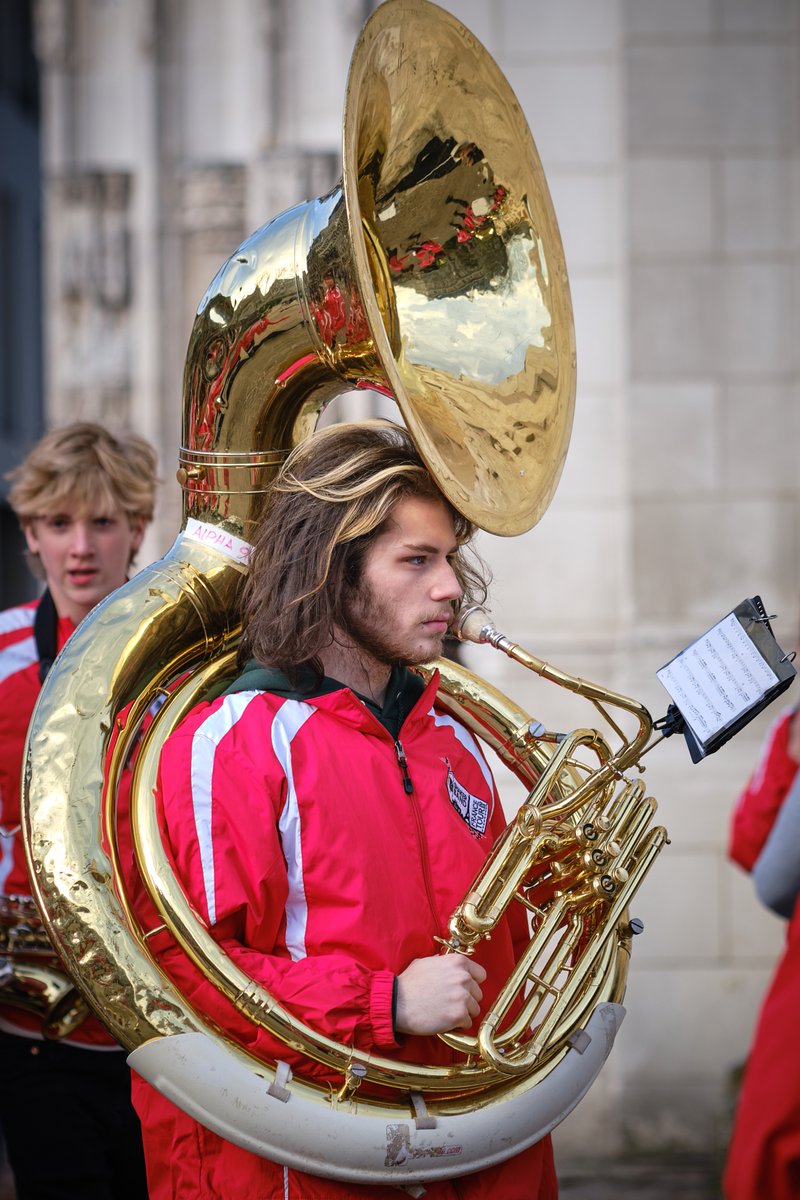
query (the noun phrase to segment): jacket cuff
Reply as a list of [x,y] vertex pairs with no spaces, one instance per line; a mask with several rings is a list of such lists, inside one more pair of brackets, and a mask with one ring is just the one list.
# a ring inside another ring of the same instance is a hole
[[370,995],[370,1019],[372,1027],[374,1044],[383,1047],[396,1047],[398,1043],[395,1037],[393,1022],[393,1000],[395,976],[391,971],[377,971],[373,973]]

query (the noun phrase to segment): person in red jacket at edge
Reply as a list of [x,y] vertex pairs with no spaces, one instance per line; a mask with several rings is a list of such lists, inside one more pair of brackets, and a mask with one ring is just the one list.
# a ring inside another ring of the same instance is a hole
[[156,482],[156,453],[148,443],[134,434],[115,435],[93,423],[76,423],[43,436],[11,476],[10,502],[25,533],[30,567],[46,586],[39,600],[0,612],[0,1011],[0,1122],[19,1200],[143,1200],[147,1196],[140,1126],[130,1098],[130,1075],[124,1052],[91,1014],[57,1039],[45,1016],[18,1006],[19,986],[7,977],[17,961],[17,979],[24,975],[24,961],[11,953],[29,925],[36,933],[37,947],[46,952],[46,937],[32,898],[20,829],[20,785],[26,732],[43,680],[69,635],[96,604],[124,582],[153,511]]
[[796,1027],[800,1004],[800,905],[795,904],[800,887],[800,711],[785,711],[770,730],[757,766],[737,804],[731,824],[729,857],[751,874],[761,902],[788,920],[785,948],[762,1004],[745,1068],[724,1172],[723,1189],[726,1200],[795,1200],[800,1194],[800,1056],[797,1049]]
[[[437,943],[504,824],[492,778],[479,746],[464,726],[436,707],[437,674],[426,684],[413,666],[436,659],[461,596],[485,591],[479,565],[464,553],[474,529],[443,497],[402,427],[376,421],[320,429],[291,453],[280,471],[255,540],[244,606],[243,673],[221,696],[197,706],[164,744],[157,794],[165,845],[188,897],[225,951],[294,1015],[341,1044],[407,1061],[449,1064],[452,1053],[435,1034],[471,1028],[509,975],[516,941],[528,940],[523,913],[502,922],[474,958],[437,953]],[[399,1195],[396,1186],[344,1184],[279,1165],[237,1147],[196,1124],[134,1074],[134,1101],[142,1121],[151,1200],[387,1198]],[[553,1200],[558,1194],[549,1136],[502,1164],[424,1188],[427,1200]],[[149,944],[191,1001],[231,1034],[234,1016],[220,1011],[218,993],[198,982],[187,959],[154,936]],[[289,1048],[252,1026],[234,1032],[253,1050],[298,1065]]]

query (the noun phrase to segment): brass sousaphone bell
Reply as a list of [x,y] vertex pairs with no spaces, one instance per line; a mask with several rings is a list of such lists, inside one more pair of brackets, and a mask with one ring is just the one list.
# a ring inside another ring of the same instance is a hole
[[[624,775],[649,739],[651,724],[641,705],[550,668],[496,633],[483,613],[466,615],[462,635],[493,643],[543,677],[633,718],[632,738],[611,721],[616,750],[594,729],[559,738],[535,727],[520,708],[459,665],[441,662],[443,703],[499,753],[532,792],[453,919],[448,949],[468,952],[514,902],[530,909],[532,945],[477,1036],[447,1035],[458,1061],[446,1068],[369,1056],[332,1042],[285,1011],[225,955],[193,912],[167,863],[155,816],[153,793],[161,745],[184,714],[236,671],[237,598],[247,567],[249,544],[274,472],[289,450],[311,432],[328,400],[347,389],[370,388],[393,397],[427,465],[454,506],[488,532],[514,536],[532,527],[545,511],[560,475],[570,435],[575,388],[574,332],[563,251],[543,171],[519,104],[492,58],[457,20],[425,0],[386,0],[367,21],[352,57],[345,105],[342,185],[279,216],[244,242],[221,269],[199,306],[188,350],[179,477],[184,491],[184,523],[172,550],[96,609],[72,637],[46,682],[29,734],[23,817],[32,877],[47,928],[73,980],[130,1055],[130,1065],[189,1113],[234,1143],[292,1167],[347,1181],[410,1184],[487,1167],[529,1146],[565,1116],[588,1089],[609,1052],[621,1015],[630,937],[626,903],[663,841],[663,830],[645,834],[654,806]],[[282,1060],[258,1061],[210,1027],[166,977],[148,946],[169,937],[237,1011],[342,1079],[338,1093],[292,1074]],[[144,888],[159,916],[143,928],[133,896]]]

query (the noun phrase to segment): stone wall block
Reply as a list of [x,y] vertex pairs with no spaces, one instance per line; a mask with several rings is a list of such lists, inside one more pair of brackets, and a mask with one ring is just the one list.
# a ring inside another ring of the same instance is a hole
[[714,374],[724,365],[722,350],[725,338],[725,316],[722,309],[724,274],[721,264],[706,259],[677,263],[665,260],[657,264],[633,264],[630,274],[630,348],[632,377],[637,381],[666,376],[686,380]]
[[280,123],[275,144],[290,149],[296,148],[312,153],[322,150],[335,150],[341,143],[342,118],[348,69],[355,40],[366,11],[366,5],[360,10],[351,2],[343,9],[338,0],[320,0],[312,5],[289,3],[284,6],[283,27],[279,34],[283,40],[281,70]]
[[[620,1056],[615,1048],[589,1092],[564,1122],[552,1132],[557,1175],[560,1181],[569,1175],[570,1167],[576,1160],[585,1159],[589,1150],[594,1157],[595,1148],[600,1155],[612,1157],[625,1151],[624,1136],[618,1116],[618,1107],[624,1084],[620,1063]],[[621,1031],[619,1038],[625,1037]]]
[[719,440],[721,483],[731,493],[749,492],[764,497],[790,495],[797,489],[797,448],[800,444],[800,406],[796,401],[796,386],[791,382],[773,383],[766,379],[755,379],[746,383],[728,382],[723,387],[720,409]]
[[750,377],[756,382],[775,374],[785,374],[798,369],[798,350],[796,294],[797,268],[792,262],[767,262],[763,261],[732,261],[723,268],[719,310],[722,316],[719,367],[729,375]]
[[686,38],[707,36],[714,27],[714,0],[672,0],[666,4],[661,0],[624,0],[624,16],[626,29],[631,37],[643,37],[665,36]]
[[91,20],[79,18],[73,5],[76,52],[79,68],[73,77],[74,97],[79,135],[75,148],[77,160],[82,167],[127,170],[135,170],[137,166],[137,148],[143,116],[137,103],[139,85],[144,64],[141,42],[141,5],[111,4],[91,4]]
[[60,290],[64,299],[85,301],[110,309],[125,309],[130,302],[132,290],[129,218],[128,210],[132,188],[132,178],[125,174],[82,173],[55,180],[52,185],[62,204],[63,225],[59,268]]
[[680,496],[689,491],[711,493],[718,479],[716,409],[718,388],[711,382],[636,383],[630,387],[628,437],[631,490],[634,496]]
[[717,877],[720,866],[715,852],[696,852],[670,845],[664,847],[630,906],[632,914],[644,920],[645,932],[634,941],[633,955],[640,969],[646,969],[646,964],[670,962],[674,964],[680,962],[682,971],[698,963],[714,960],[719,956],[719,893]]
[[610,502],[623,503],[626,496],[625,437],[623,414],[618,395],[613,389],[605,391],[584,387],[579,390],[570,445],[558,490],[559,499],[571,506],[581,503]]
[[220,164],[199,166],[187,169],[179,178],[179,195],[178,215],[184,233],[225,229],[240,230],[244,228],[246,171],[242,165]]
[[617,629],[624,606],[623,596],[627,580],[624,574],[625,543],[621,512],[612,504],[596,505],[588,512],[582,504],[573,509],[554,501],[540,525],[522,538],[492,540],[490,560],[496,574],[492,593],[500,599],[507,626],[521,636],[552,626],[564,633],[581,634],[596,640]]
[[795,165],[791,158],[732,158],[722,162],[722,215],[721,230],[723,251],[732,254],[784,255],[788,248],[796,248],[796,216]]
[[568,164],[571,168],[606,165],[618,162],[621,137],[619,79],[613,63],[584,63],[578,72],[571,63],[545,61],[524,67],[509,64],[506,73],[525,113],[546,172],[552,168]]
[[726,962],[739,970],[762,974],[770,971],[778,961],[786,935],[786,922],[763,906],[756,893],[751,877],[734,863],[725,864],[723,881],[724,885],[723,901],[726,918],[723,950]]
[[248,183],[247,204],[250,225],[255,229],[298,203],[316,198],[328,192],[340,178],[341,166],[338,153],[311,154],[276,150],[265,154],[254,161],[250,167]]
[[791,47],[764,44],[697,44],[664,46],[634,45],[628,51],[628,145],[636,153],[650,154],[659,149],[685,154],[688,149],[741,152],[749,149],[772,153],[791,148],[797,130]]
[[[726,1070],[743,1059],[748,1043],[751,1005],[758,992],[758,984],[748,989],[744,980],[732,971],[720,972],[718,991],[705,987],[705,974],[714,963],[695,962],[691,969],[676,971],[672,962],[647,967],[642,964],[630,975],[626,1003],[628,1013],[622,1031],[626,1073],[626,1088],[640,1089],[650,1083],[654,1102],[664,1085],[675,1087],[697,1085],[702,1081],[722,1083]],[[659,1063],[658,1080],[649,1075],[653,1062]],[[697,919],[702,921],[702,912],[698,910]],[[647,930],[640,940],[648,936]]]
[[666,257],[689,259],[708,256],[715,247],[716,225],[712,162],[700,157],[686,158],[666,157],[639,157],[629,160],[627,172],[628,206],[631,251],[637,264]]
[[596,388],[619,387],[623,374],[624,319],[622,282],[618,274],[611,272],[590,272],[573,271],[570,278],[571,292],[574,312],[579,396],[583,387]]
[[[661,745],[645,760],[647,788],[658,802],[657,822],[665,824],[672,844],[662,852],[661,859],[669,872],[671,863],[680,861],[680,855],[691,852],[718,855],[727,843],[730,812],[749,769],[750,759],[745,753],[743,762],[739,751],[741,735],[698,764],[692,763],[685,740],[681,735],[674,735]],[[667,649],[657,648],[642,649],[640,656],[648,664],[655,687],[634,685],[629,690],[647,705],[657,720],[666,713],[671,698],[657,679],[656,672],[726,613],[721,610],[712,616],[699,620]],[[727,612],[743,597],[738,597],[728,605]]]
[[668,262],[633,265],[631,272],[632,373],[635,379],[659,376],[735,375],[767,379],[796,370],[798,355],[796,331],[796,270],[791,262],[691,260],[684,263]]
[[573,59],[612,54],[618,49],[621,30],[617,0],[594,0],[590,5],[581,0],[559,0],[558,4],[546,3],[542,0],[535,0],[527,10],[514,9],[512,5],[506,4],[507,15],[502,51],[505,57],[512,62],[515,58],[538,59],[554,56],[568,56]]
[[623,222],[623,204],[618,175],[613,169],[598,168],[594,171],[568,172],[557,168],[548,172],[548,182],[561,234],[569,274],[583,270],[615,271],[621,250]]
[[[672,501],[639,501],[633,515],[634,560],[641,566],[636,575],[637,611],[647,619],[704,621],[709,611],[723,615],[746,595],[760,594],[783,612],[797,602],[788,598],[795,592],[799,573],[795,501],[770,502],[746,499],[709,500],[687,499]],[[794,580],[787,590],[787,581]]]
[[172,64],[170,84],[176,91],[168,113],[175,124],[175,136],[179,157],[187,162],[208,163],[238,162],[247,158],[264,140],[272,137],[272,102],[275,93],[272,66],[267,47],[263,13],[255,17],[252,0],[230,0],[223,5],[201,0],[202,13],[180,22],[174,45],[176,61]]
[[[699,1072],[694,1080],[678,1080],[668,1084],[662,1083],[658,1075],[651,1081],[637,1085],[627,1083],[619,1104],[619,1117],[623,1130],[624,1143],[629,1153],[646,1155],[680,1147],[683,1152],[707,1154],[710,1147],[724,1146],[726,1139],[720,1132],[720,1115],[719,1098],[725,1087],[723,1079],[704,1077]],[[706,1013],[699,1014],[696,1002],[685,1011],[683,1028],[674,1030],[675,1044],[685,1037],[685,1028],[691,1021],[705,1019]]]
[[797,31],[798,25],[798,7],[794,0],[760,0],[756,3],[751,0],[721,0],[721,27],[725,34],[744,36],[782,37]]
[[51,267],[51,302],[61,318],[53,324],[58,357],[58,396],[53,398],[53,408],[64,421],[77,408],[83,415],[98,418],[108,412],[115,414],[115,425],[126,423],[129,414],[131,379],[131,316],[134,293],[130,217],[132,178],[124,173],[87,172],[55,178],[50,182],[51,197],[59,212],[59,234],[57,252]]

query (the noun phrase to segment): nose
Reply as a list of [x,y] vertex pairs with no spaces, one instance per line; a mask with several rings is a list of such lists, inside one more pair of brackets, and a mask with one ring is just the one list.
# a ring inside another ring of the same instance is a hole
[[434,601],[452,601],[460,599],[462,590],[456,574],[449,560],[444,560],[436,576],[431,596]]
[[81,558],[90,556],[94,550],[94,543],[91,528],[88,521],[78,520],[73,523],[70,550],[73,555]]

